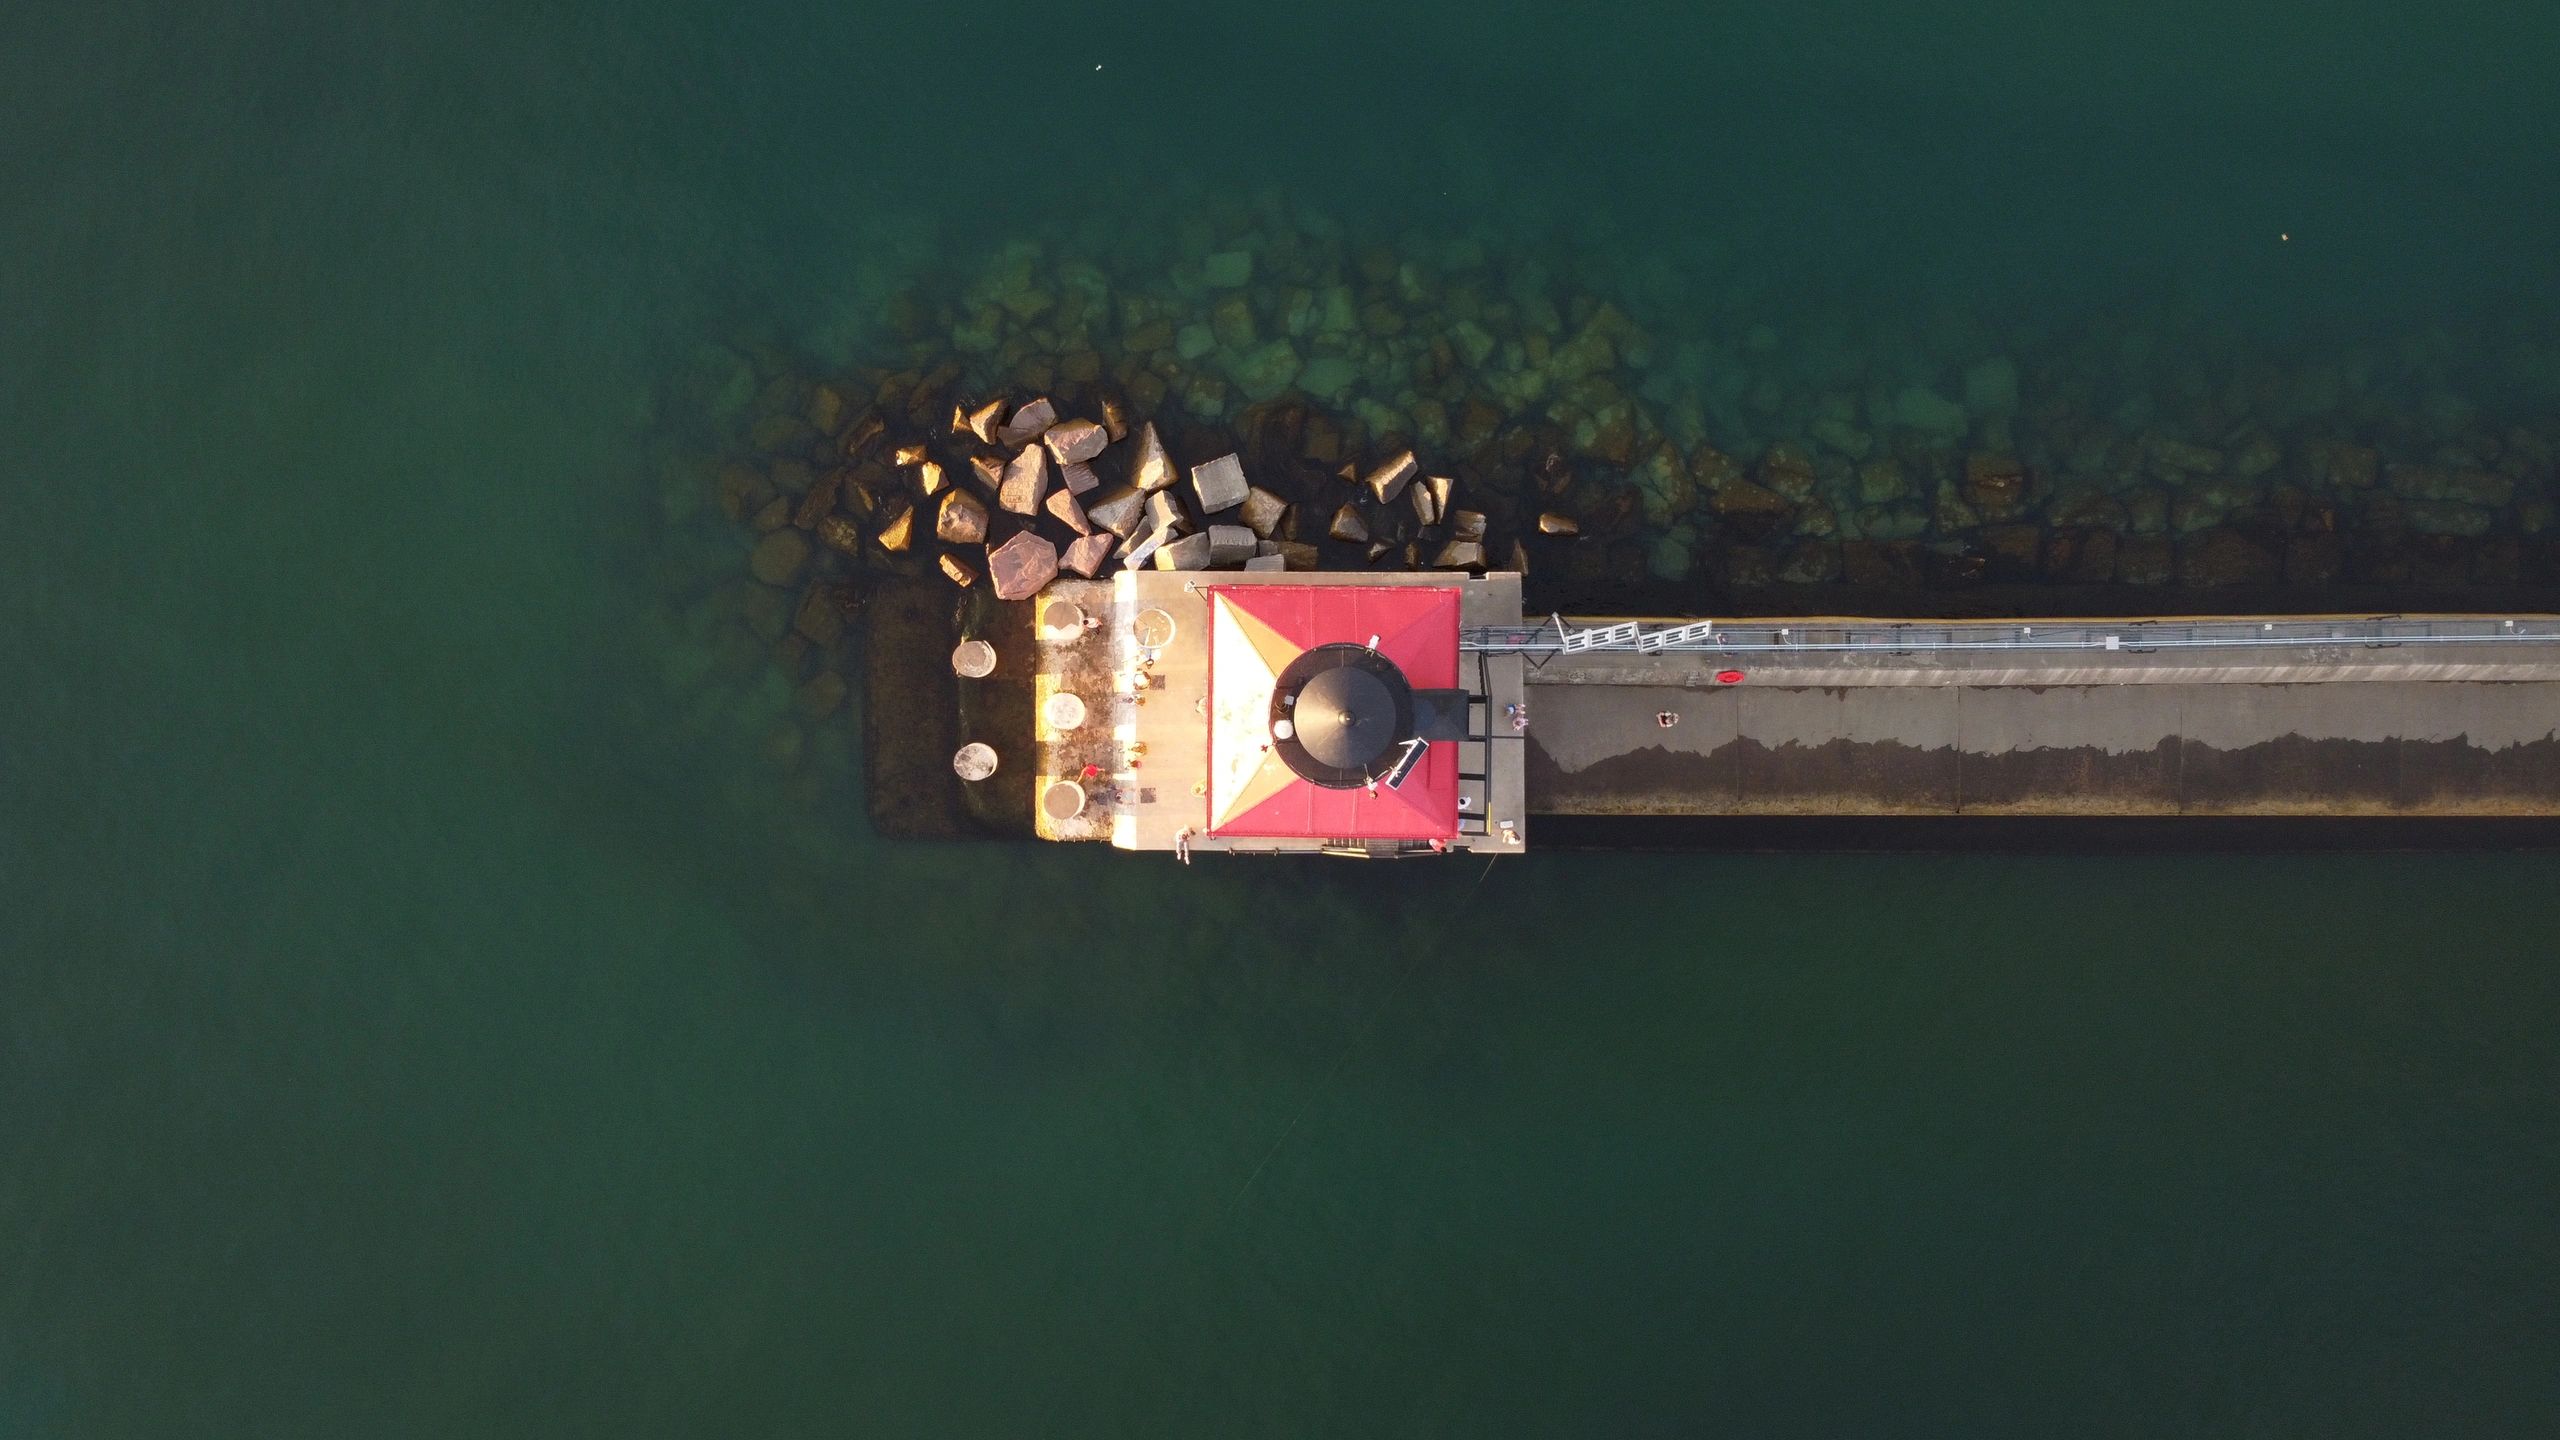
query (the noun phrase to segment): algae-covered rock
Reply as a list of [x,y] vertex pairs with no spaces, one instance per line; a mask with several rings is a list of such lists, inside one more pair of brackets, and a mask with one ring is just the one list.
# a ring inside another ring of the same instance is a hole
[[1229,369],[1230,376],[1248,399],[1257,402],[1272,399],[1287,390],[1301,372],[1301,359],[1295,347],[1287,339],[1274,339],[1236,356]]
[[808,560],[811,548],[808,538],[795,529],[778,528],[769,532],[759,541],[750,557],[750,570],[757,580],[768,586],[787,587],[795,581]]
[[1894,399],[1890,411],[1892,422],[1940,441],[1951,441],[1964,435],[1970,423],[1966,408],[1923,386],[1914,385],[1901,391]]

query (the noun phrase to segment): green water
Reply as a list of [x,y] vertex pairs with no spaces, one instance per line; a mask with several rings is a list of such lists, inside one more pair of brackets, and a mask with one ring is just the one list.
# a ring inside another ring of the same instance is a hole
[[885,846],[858,817],[773,806],[755,757],[667,735],[651,584],[657,393],[706,334],[859,334],[866,301],[905,272],[1043,217],[1171,185],[1284,190],[1383,223],[1559,225],[1784,310],[1847,293],[1892,313],[2204,305],[2292,343],[2438,330],[2459,354],[2501,354],[2553,311],[2552,12],[2528,5],[2130,6],[2069,21],[2026,3],[1623,10],[1466,5],[1134,11],[40,4],[0,29],[0,1286],[0,1436],[1091,1434],[2547,1434],[2560,1420],[2560,1059],[2552,860],[2533,856],[1538,858],[1496,872],[1171,865],[1101,853]]

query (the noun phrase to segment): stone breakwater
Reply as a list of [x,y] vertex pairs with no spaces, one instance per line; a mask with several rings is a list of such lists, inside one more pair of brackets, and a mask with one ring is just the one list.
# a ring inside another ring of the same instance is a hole
[[[982,537],[893,463],[913,453],[967,485],[976,454],[952,448],[951,414],[997,403],[1000,423],[1036,399],[1122,435],[1152,422],[1181,470],[1234,452],[1250,484],[1289,508],[1257,541],[1316,547],[1321,565],[1431,565],[1453,541],[1529,570],[1532,594],[1780,608],[1820,587],[1940,595],[1973,587],[2294,592],[2307,607],[2337,588],[2502,592],[2560,582],[2560,520],[2552,484],[2560,424],[2503,418],[2441,387],[2440,337],[2282,366],[2223,336],[2198,336],[2192,364],[2156,355],[2181,340],[2175,322],[2005,338],[1963,321],[1936,341],[1843,332],[1841,316],[1807,322],[1821,338],[1798,345],[1764,321],[1720,341],[1656,332],[1630,305],[1468,240],[1359,244],[1329,222],[1249,206],[1177,224],[1148,263],[1110,268],[1059,241],[1008,244],[972,272],[900,289],[885,306],[887,364],[837,371],[767,357],[748,381],[721,504],[769,536],[831,492],[844,515],[813,539],[858,555],[847,522],[890,541],[866,561],[896,569],[908,553],[983,571]],[[1405,453],[1453,490],[1465,537],[1442,516],[1369,504],[1374,469]],[[784,537],[758,543],[773,570],[807,547]]]
[[1268,202],[1214,207],[1096,248],[1060,232],[883,289],[849,360],[759,341],[707,348],[661,413],[693,455],[665,474],[663,578],[679,640],[668,663],[691,733],[731,729],[811,786],[848,773],[849,625],[882,583],[930,585],[952,600],[1024,593],[1046,575],[1123,565],[1522,568],[1532,608],[1746,614],[1855,608],[1879,613],[2110,612],[2186,609],[2548,608],[2560,589],[2560,513],[2554,512],[2560,349],[2509,334],[2466,344],[2432,334],[2279,357],[2203,317],[2166,311],[2007,327],[1955,314],[1916,327],[1849,314],[1754,315],[1743,300],[1703,303],[1659,267],[1607,269],[1467,236],[1356,240],[1337,222]]

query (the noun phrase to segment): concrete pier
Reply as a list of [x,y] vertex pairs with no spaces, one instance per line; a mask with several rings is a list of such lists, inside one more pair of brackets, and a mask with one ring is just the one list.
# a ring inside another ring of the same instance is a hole
[[2092,622],[2070,622],[2071,643],[2041,640],[2018,622],[1897,627],[1893,621],[1750,621],[1766,647],[1645,653],[1625,648],[1529,656],[1528,808],[1533,816],[1983,816],[2520,817],[2560,815],[2560,640],[2546,617],[2405,619],[2260,620],[2120,626],[2116,648],[2097,648]]

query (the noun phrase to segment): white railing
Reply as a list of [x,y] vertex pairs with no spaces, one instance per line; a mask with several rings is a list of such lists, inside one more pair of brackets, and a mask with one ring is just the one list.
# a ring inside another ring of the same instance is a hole
[[2560,646],[2560,616],[2491,616],[2099,621],[1892,621],[1880,620],[1695,621],[1656,625],[1632,621],[1602,621],[1580,626],[1556,615],[1546,625],[1474,628],[1461,632],[1462,651],[1536,654],[1619,653],[1757,654],[1790,652],[1902,654],[1955,651],[2127,651],[2329,647],[2468,646]]

